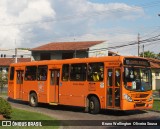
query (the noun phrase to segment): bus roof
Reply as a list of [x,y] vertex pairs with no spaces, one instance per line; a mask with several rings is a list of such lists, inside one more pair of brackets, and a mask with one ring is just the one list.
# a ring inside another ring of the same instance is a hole
[[40,61],[24,62],[17,63],[13,63],[9,66],[19,66],[34,65],[43,65],[56,64],[60,64],[64,63],[62,64],[69,63],[80,63],[95,62],[100,62],[107,61],[118,62],[116,61],[124,62],[122,61],[126,58],[141,59],[148,61],[147,60],[141,57],[131,56],[106,56],[102,57],[98,57],[82,58],[74,58],[70,59],[56,60],[46,60]]

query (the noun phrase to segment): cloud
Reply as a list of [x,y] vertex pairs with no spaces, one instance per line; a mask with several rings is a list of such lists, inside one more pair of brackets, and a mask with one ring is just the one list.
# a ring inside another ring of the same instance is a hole
[[[55,24],[56,24],[54,29],[55,35],[54,40],[58,41],[59,40],[74,40],[76,36],[76,39],[85,40],[97,40],[101,39],[112,40],[107,38],[111,37],[106,35],[111,32],[109,30],[107,33],[107,29],[108,30],[114,29],[109,26],[114,26],[112,25],[118,21],[126,21],[134,20],[144,15],[144,11],[143,8],[138,7],[134,6],[130,6],[126,4],[122,3],[110,3],[106,4],[100,3],[94,3],[90,2],[87,0],[71,0],[73,1],[60,0],[56,1],[56,0],[51,3],[54,3],[52,7],[53,7],[56,13],[56,16],[57,20]],[[97,36],[97,34],[93,34],[93,32],[98,31],[104,30],[105,28],[106,32],[100,35],[102,36]],[[121,37],[123,35],[119,35],[123,40],[126,36]],[[135,36],[131,34],[129,37]],[[116,29],[115,32],[118,36]]]
[[[26,45],[22,43],[24,43],[29,38],[33,38],[36,34],[33,33],[35,29],[39,28],[40,29],[44,30],[48,27],[44,25],[39,26],[37,21],[42,21],[43,19],[50,18],[54,18],[56,14],[55,13],[53,9],[51,8],[50,3],[48,0],[22,0],[16,0],[16,2],[14,2],[11,0],[1,0],[0,3],[0,9],[1,13],[0,20],[0,28],[1,26],[0,33],[0,48],[5,48],[22,47]],[[30,46],[32,45],[32,41],[30,39]],[[35,24],[30,24],[30,23],[34,23]],[[15,45],[15,41],[16,39],[16,43]]]
[[[110,3],[106,4],[102,3],[93,3],[86,0],[25,0],[15,0],[15,3],[11,0],[0,0],[0,13],[1,11],[0,20],[0,48],[26,47],[31,47],[31,48],[35,47],[41,43],[45,43],[55,41],[62,41],[85,40],[106,40],[111,42],[115,42],[121,40],[127,39],[128,40],[132,39],[136,35],[130,34],[127,35],[123,34],[113,34],[117,30],[113,31],[113,29],[111,34],[108,32],[112,29],[110,25],[115,21],[128,20],[134,20],[145,14],[142,8],[128,5],[123,3]],[[96,33],[103,30],[105,30],[104,33],[98,34]],[[16,39],[16,45],[14,44]]]

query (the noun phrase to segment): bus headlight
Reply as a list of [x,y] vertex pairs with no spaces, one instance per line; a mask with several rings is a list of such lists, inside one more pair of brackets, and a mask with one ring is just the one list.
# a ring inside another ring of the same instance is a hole
[[129,102],[132,102],[133,101],[131,97],[126,94],[124,94],[124,98]]
[[148,101],[152,101],[153,100],[153,96],[151,95],[148,100]]

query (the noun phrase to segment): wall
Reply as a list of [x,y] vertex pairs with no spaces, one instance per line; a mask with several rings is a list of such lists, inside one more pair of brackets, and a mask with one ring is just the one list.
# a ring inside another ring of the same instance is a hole
[[[55,52],[50,52],[51,54],[51,59],[55,59],[59,60],[62,59],[62,53],[65,53],[70,52],[74,53],[74,58],[75,56],[75,51],[53,51]],[[76,58],[87,58],[88,57],[88,53],[85,51],[76,51]],[[36,61],[40,60],[40,54],[44,52],[42,51],[37,52],[39,51],[35,52],[32,52],[32,58],[33,62],[35,59]]]
[[[152,90],[157,90],[158,88],[159,87],[160,87],[159,85],[158,87],[156,84],[156,80],[159,79],[160,79],[160,69],[152,69]],[[158,77],[157,75],[156,77],[156,73],[159,73]]]
[[[51,59],[62,59],[62,53],[72,52],[73,53],[73,57],[80,58],[94,57],[107,56],[108,56],[108,50],[106,50],[107,46],[108,46],[107,42],[103,42],[103,43],[95,45],[89,48],[89,50],[85,50],[77,51],[79,50],[75,51],[74,50],[62,51],[50,51],[51,55]],[[40,51],[34,52],[33,50],[32,55],[32,59],[35,60],[40,60],[40,53],[48,52],[49,54],[49,51]]]
[[89,54],[88,52],[89,57],[97,57],[104,56],[108,56],[108,50],[106,48],[108,47],[108,43],[107,42],[103,42],[103,43],[96,45],[93,46],[89,48]]

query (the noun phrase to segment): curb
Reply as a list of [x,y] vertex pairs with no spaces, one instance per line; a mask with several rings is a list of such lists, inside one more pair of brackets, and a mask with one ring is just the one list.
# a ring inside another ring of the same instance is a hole
[[158,110],[153,110],[151,109],[147,111],[157,112],[160,113],[160,111]]

